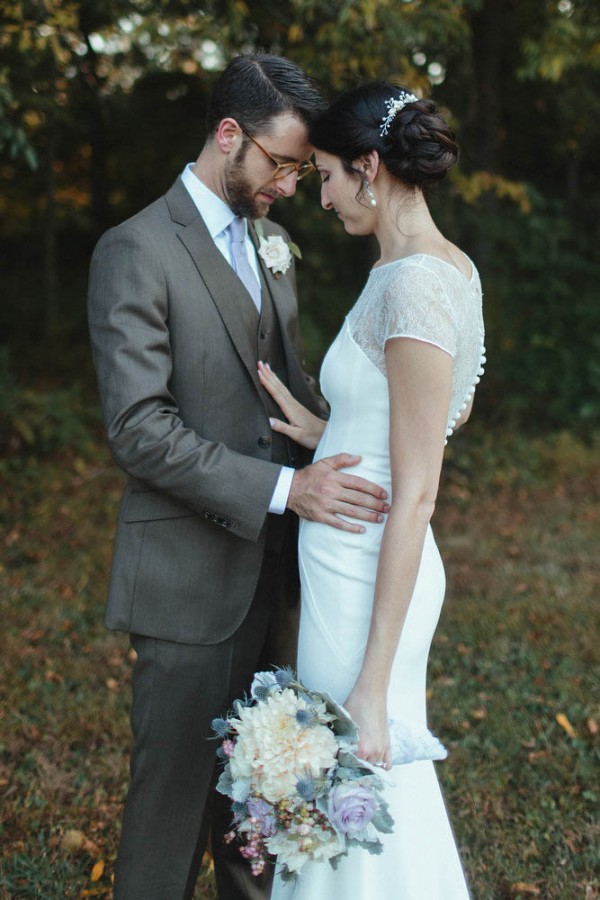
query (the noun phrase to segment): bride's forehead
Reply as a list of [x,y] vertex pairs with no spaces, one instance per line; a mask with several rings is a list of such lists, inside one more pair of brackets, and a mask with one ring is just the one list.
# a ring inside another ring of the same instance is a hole
[[330,169],[341,163],[339,157],[338,157],[319,149],[315,149],[315,162],[316,166]]

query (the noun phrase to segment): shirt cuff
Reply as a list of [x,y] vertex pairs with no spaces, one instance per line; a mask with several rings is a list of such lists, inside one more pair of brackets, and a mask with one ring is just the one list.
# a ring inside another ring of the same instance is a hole
[[286,509],[293,476],[295,472],[295,468],[285,467],[282,468],[269,505],[268,512],[280,515],[284,513]]

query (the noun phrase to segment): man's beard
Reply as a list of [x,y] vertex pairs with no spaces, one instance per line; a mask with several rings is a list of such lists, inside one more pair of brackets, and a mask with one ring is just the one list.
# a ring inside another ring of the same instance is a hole
[[260,204],[246,177],[244,162],[250,142],[241,146],[227,174],[225,184],[225,190],[228,204],[236,216],[245,218],[254,219],[260,218],[265,215],[268,210],[267,204]]

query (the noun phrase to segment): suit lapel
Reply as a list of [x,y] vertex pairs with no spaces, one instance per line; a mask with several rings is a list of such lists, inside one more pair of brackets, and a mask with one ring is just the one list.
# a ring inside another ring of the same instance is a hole
[[258,314],[253,302],[243,284],[217,248],[204,222],[179,179],[167,194],[166,198],[173,220],[182,226],[177,235],[188,251],[208,292],[212,298],[233,343],[259,393],[263,394],[256,370],[256,335],[258,323]]
[[[179,177],[165,196],[173,221],[182,226],[177,235],[188,251],[208,292],[216,306],[226,329],[267,411],[268,407],[263,388],[258,379],[256,363],[256,337],[258,322],[258,314],[250,296],[240,280],[216,246],[188,192]],[[289,279],[284,277],[276,279],[260,256],[258,256],[262,285],[270,294],[280,327],[291,389],[299,401],[314,410],[315,399],[306,382],[292,338],[295,332],[297,313],[295,293]],[[258,251],[259,242],[254,227],[250,225],[250,235]]]

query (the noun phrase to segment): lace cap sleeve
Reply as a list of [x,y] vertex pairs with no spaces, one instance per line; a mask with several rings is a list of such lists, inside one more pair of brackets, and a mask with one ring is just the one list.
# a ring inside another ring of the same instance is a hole
[[454,358],[457,351],[457,330],[455,317],[449,297],[443,283],[435,273],[422,265],[412,264],[397,266],[388,277],[383,292],[383,302],[381,308],[380,334],[382,345],[388,340],[395,337],[408,337],[423,341],[437,346]]

